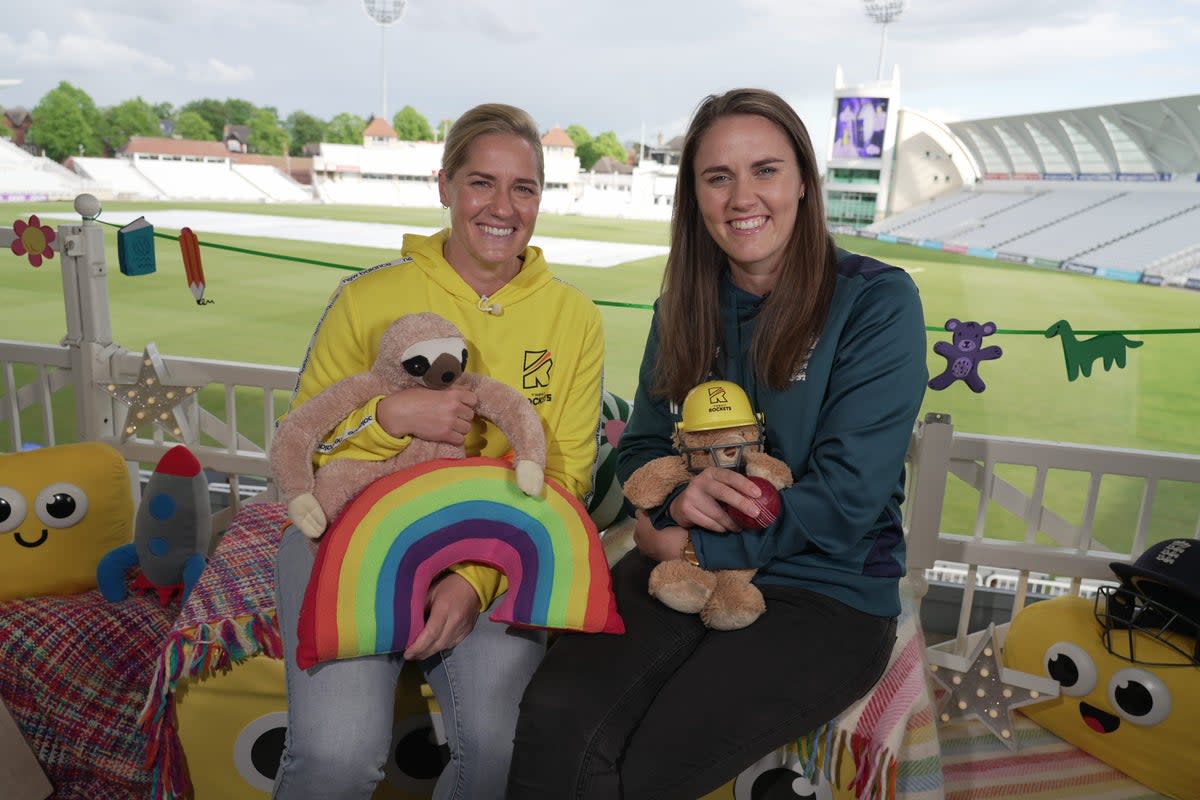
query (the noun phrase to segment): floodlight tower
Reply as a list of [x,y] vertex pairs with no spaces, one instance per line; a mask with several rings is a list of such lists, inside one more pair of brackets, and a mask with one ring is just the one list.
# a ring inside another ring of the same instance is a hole
[[864,10],[875,22],[880,23],[882,29],[877,80],[883,80],[884,58],[887,36],[887,26],[898,18],[907,6],[907,0],[864,0]]
[[400,20],[406,8],[406,0],[363,0],[363,7],[368,16],[380,25],[381,35],[381,90],[380,115],[387,122],[387,78],[385,36],[386,29]]

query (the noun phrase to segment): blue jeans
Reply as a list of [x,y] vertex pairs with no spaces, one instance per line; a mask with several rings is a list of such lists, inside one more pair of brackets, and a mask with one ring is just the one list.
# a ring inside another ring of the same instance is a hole
[[[398,653],[335,661],[302,670],[295,663],[299,611],[314,561],[313,547],[296,527],[287,528],[276,561],[277,609],[284,647],[288,702],[287,744],[276,776],[274,800],[367,800],[383,777],[391,749],[396,685],[404,662]],[[457,646],[419,663],[440,704],[451,758],[438,780],[433,800],[503,799],[520,697],[545,651],[544,632],[515,629],[489,621],[482,613],[472,633]]]

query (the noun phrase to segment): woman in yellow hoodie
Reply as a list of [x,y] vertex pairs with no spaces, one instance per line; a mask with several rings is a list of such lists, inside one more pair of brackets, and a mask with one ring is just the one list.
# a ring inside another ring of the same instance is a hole
[[[405,235],[400,258],[343,279],[327,305],[304,357],[292,409],[349,374],[366,371],[375,359],[382,332],[397,316],[431,310],[454,322],[468,341],[470,369],[505,382],[527,396],[542,418],[548,445],[546,474],[584,501],[591,492],[597,448],[604,349],[600,315],[591,300],[551,275],[540,249],[530,245],[544,182],[543,150],[535,123],[523,110],[500,104],[483,104],[462,115],[447,136],[438,182],[442,204],[450,210],[450,227],[432,236]],[[428,595],[426,628],[404,653],[329,662],[303,671],[295,663],[298,614],[315,556],[299,530],[288,527],[276,563],[279,620],[284,641],[289,705],[287,744],[276,779],[274,797],[281,800],[369,798],[383,775],[390,748],[395,687],[403,661],[418,661],[440,703],[451,757],[437,784],[434,798],[502,798],[520,697],[544,650],[544,635],[492,623],[483,613],[506,588],[503,574],[479,564],[460,564],[434,583]],[[414,437],[464,446],[468,455],[503,457],[510,445],[497,427],[475,414],[476,396],[466,389],[433,390],[414,388],[375,398],[353,412],[319,446],[313,462],[317,467],[334,458],[383,459],[402,451]]]

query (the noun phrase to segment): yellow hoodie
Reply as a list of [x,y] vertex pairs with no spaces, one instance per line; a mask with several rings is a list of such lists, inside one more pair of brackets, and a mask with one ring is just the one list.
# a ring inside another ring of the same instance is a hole
[[[552,277],[539,247],[527,247],[522,270],[484,303],[442,256],[448,229],[431,236],[404,235],[401,259],[359,272],[341,281],[317,325],[303,361],[291,408],[295,408],[336,381],[371,368],[382,333],[398,316],[423,311],[435,312],[457,325],[468,343],[468,370],[503,381],[525,395],[536,408],[547,432],[547,474],[584,502],[591,491],[598,443],[604,346],[600,316],[594,304],[578,290]],[[313,461],[317,467],[335,458],[386,459],[405,449],[412,437],[392,437],[374,420],[378,396],[349,415],[320,445]],[[490,421],[477,417],[466,439],[467,456],[503,457],[510,449],[507,439]],[[501,572],[473,563],[455,569],[476,588],[483,609],[507,586]],[[498,308],[499,315],[480,308],[490,304]]]

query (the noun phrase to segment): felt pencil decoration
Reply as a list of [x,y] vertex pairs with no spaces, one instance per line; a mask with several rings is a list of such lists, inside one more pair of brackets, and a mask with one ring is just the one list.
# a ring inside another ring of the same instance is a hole
[[188,286],[198,305],[206,304],[204,297],[206,286],[200,252],[198,239],[190,228],[184,227],[180,233],[179,240]]

